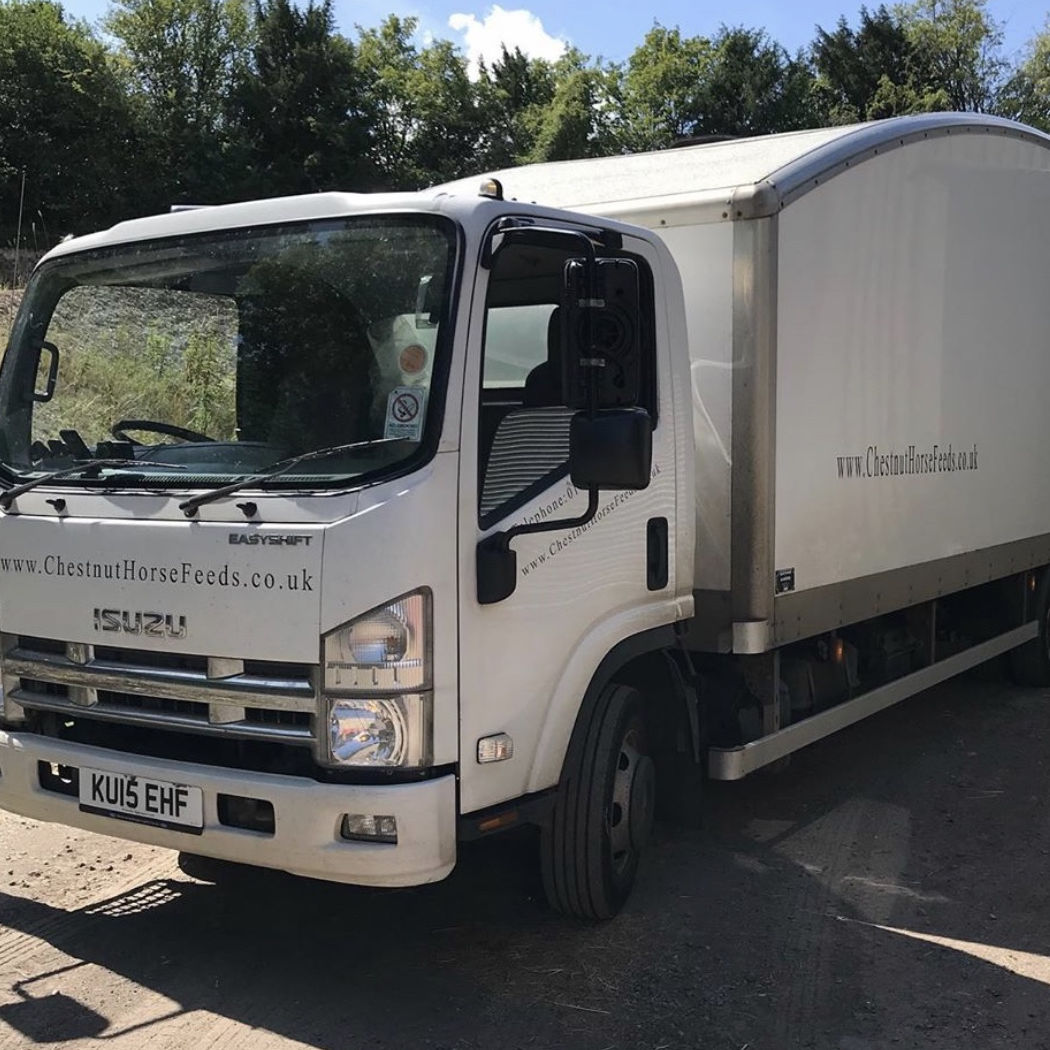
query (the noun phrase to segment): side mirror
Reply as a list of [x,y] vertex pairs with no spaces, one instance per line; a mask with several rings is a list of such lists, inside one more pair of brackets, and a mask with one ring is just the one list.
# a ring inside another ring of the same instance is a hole
[[575,414],[571,420],[569,462],[571,480],[576,487],[583,490],[597,489],[638,490],[646,488],[651,480],[652,458],[652,422],[648,412],[639,408],[604,409],[592,415],[582,412]]
[[[36,374],[33,385],[32,400],[39,403],[50,401],[53,397],[56,384],[59,361],[59,352],[56,346],[50,342],[44,341],[41,345],[37,359]],[[44,378],[44,390],[38,390],[37,386],[41,380],[41,375],[45,351],[49,356],[46,374]]]
[[637,405],[640,399],[642,371],[640,301],[640,283],[637,265],[630,259],[602,257],[593,260],[571,259],[565,264],[562,301],[563,391],[566,405],[575,408],[602,409]]

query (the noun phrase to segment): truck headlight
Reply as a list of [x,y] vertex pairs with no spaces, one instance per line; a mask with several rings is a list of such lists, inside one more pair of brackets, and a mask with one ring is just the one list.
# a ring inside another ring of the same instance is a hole
[[322,639],[324,716],[328,730],[322,743],[322,761],[338,766],[418,768],[433,761],[431,594],[421,589],[358,617],[328,634]]
[[429,763],[432,732],[430,695],[414,694],[380,699],[352,698],[328,698],[329,753],[332,761],[341,765],[380,767],[420,767]]
[[418,591],[400,598],[353,620],[325,636],[323,648],[325,691],[364,694],[411,691],[429,686],[431,658],[430,591]]

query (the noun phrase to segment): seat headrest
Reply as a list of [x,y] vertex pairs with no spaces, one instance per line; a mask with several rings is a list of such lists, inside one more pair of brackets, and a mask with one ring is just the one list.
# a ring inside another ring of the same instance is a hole
[[556,306],[552,311],[548,322],[547,335],[547,357],[550,364],[560,368],[562,359],[561,308]]
[[555,307],[550,316],[547,328],[547,360],[542,362],[531,370],[526,378],[524,389],[523,404],[528,407],[543,407],[560,405],[562,401],[561,382],[562,358],[560,307]]

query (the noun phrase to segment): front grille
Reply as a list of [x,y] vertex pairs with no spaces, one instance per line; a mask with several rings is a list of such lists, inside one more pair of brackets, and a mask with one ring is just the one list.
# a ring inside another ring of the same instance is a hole
[[66,651],[66,643],[60,640],[27,636],[18,636],[17,645],[31,651],[64,655]]
[[181,732],[170,727],[158,729],[36,710],[27,710],[24,730],[43,737],[108,750],[121,755],[137,755],[164,760],[326,781],[326,772],[314,762],[312,749],[264,739],[248,739],[230,736],[213,736],[192,732]]
[[[132,670],[144,665],[154,668],[164,668],[174,670],[194,671],[206,674],[208,662],[206,657],[193,654],[154,652],[97,645],[93,647],[95,660],[127,667]],[[65,643],[60,643],[61,653],[65,655]]]
[[3,658],[4,687],[10,698],[27,710],[71,718],[216,737],[273,742],[309,747],[313,740],[316,700],[312,669],[306,664],[265,661],[211,661],[208,657],[88,645],[22,636],[8,639]]
[[208,718],[209,705],[199,702],[149,697],[111,691],[98,691],[98,702],[107,707],[114,707],[134,711],[144,711],[183,717],[194,717],[204,720]]
[[254,724],[291,727],[310,727],[312,723],[312,716],[304,712],[273,710],[258,708],[248,708],[246,712],[246,721]]

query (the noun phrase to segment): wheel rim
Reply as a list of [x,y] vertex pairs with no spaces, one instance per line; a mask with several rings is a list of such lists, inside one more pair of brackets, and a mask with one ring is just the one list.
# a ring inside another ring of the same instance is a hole
[[629,867],[649,837],[653,822],[655,807],[655,764],[645,751],[644,733],[641,726],[634,722],[626,729],[617,752],[612,795],[607,816],[608,830],[613,873],[618,877]]

